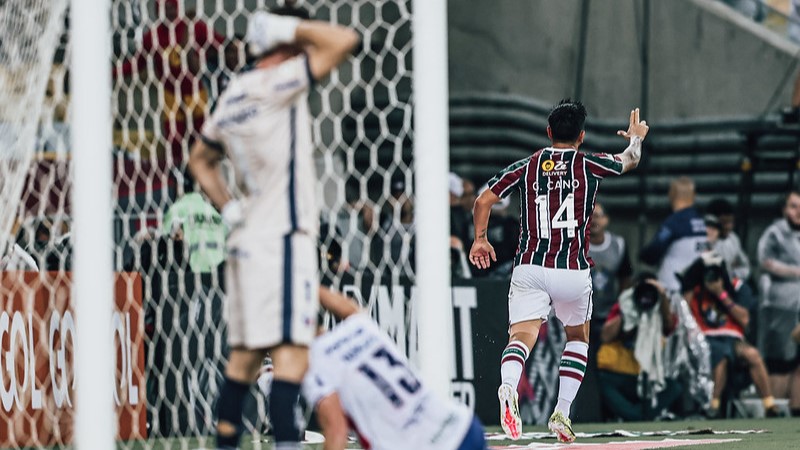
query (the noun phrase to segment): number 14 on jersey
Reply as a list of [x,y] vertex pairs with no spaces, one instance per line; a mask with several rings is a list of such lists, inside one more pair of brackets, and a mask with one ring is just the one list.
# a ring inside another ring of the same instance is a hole
[[549,195],[540,195],[536,197],[535,202],[537,206],[537,216],[539,232],[539,237],[543,239],[549,239],[551,236],[551,230],[567,229],[567,237],[571,238],[575,237],[578,222],[575,218],[574,199],[574,194],[570,193],[566,197],[561,203],[551,221],[549,212],[550,208]]

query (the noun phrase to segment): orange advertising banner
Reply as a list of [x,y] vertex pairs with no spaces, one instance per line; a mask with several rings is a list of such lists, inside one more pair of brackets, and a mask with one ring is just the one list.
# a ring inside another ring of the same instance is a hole
[[[80,328],[80,318],[74,317],[71,295],[71,274],[62,272],[0,272],[0,447],[32,447],[68,444],[72,442],[75,389],[74,351],[76,330]],[[112,339],[116,353],[116,371],[114,397],[118,418],[118,438],[125,440],[146,438],[145,377],[145,366],[141,277],[135,273],[116,273],[115,278],[115,303],[108,338]],[[102,369],[102,362],[98,361],[97,369]]]

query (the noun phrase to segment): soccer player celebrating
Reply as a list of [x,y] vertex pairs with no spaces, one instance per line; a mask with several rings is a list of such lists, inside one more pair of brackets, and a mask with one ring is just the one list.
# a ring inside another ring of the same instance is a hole
[[510,439],[520,439],[521,428],[516,389],[527,358],[536,341],[541,324],[547,320],[552,305],[556,316],[564,325],[567,341],[560,363],[558,402],[548,424],[561,442],[572,442],[575,438],[569,417],[570,408],[582,381],[587,362],[592,287],[590,273],[591,260],[588,256],[589,229],[596,194],[601,180],[606,176],[619,175],[636,167],[640,161],[642,142],[648,131],[647,122],[639,120],[639,108],[631,111],[629,129],[616,133],[630,141],[628,147],[619,155],[585,153],[578,150],[585,137],[584,124],[587,112],[580,102],[562,100],[549,114],[547,132],[553,146],[537,151],[532,155],[509,166],[488,182],[489,187],[476,200],[474,210],[475,239],[470,252],[470,261],[479,268],[487,269],[496,258],[494,249],[487,239],[486,231],[491,207],[517,187],[523,207],[520,222],[520,239],[509,291],[509,342],[501,357],[501,385],[498,390],[501,412],[501,425]]
[[[228,339],[231,351],[218,403],[217,446],[222,449],[237,448],[242,428],[241,416],[244,399],[257,374],[266,352],[270,352],[274,365],[274,380],[271,396],[270,409],[277,450],[299,449],[299,428],[295,418],[301,382],[308,365],[308,346],[315,335],[318,304],[317,239],[319,214],[315,199],[316,181],[307,94],[312,83],[325,76],[348,56],[359,40],[355,32],[344,27],[299,18],[301,10],[286,8],[271,13],[257,12],[250,18],[246,39],[254,64],[231,80],[214,113],[204,125],[201,139],[192,148],[189,164],[195,178],[232,230],[228,238],[228,258],[226,272]],[[226,153],[236,170],[236,183],[246,197],[243,201],[232,200],[219,169],[220,162]]]

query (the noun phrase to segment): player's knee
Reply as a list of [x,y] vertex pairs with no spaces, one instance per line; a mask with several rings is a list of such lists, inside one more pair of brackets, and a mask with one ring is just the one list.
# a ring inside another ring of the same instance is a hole
[[565,327],[566,341],[577,341],[587,343],[589,342],[589,334],[585,325],[581,325],[577,326],[569,326]]
[[741,354],[743,358],[750,366],[762,364],[762,360],[761,356],[759,352],[756,348],[751,346],[748,346],[743,349]]
[[511,334],[509,341],[517,341],[521,342],[526,345],[528,349],[532,349],[536,342],[537,338],[537,334],[532,333],[528,331],[519,331]]

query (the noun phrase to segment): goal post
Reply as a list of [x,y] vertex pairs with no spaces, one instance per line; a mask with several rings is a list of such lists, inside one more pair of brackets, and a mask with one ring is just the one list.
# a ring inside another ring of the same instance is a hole
[[71,0],[71,52],[72,126],[71,140],[73,176],[72,193],[73,219],[73,254],[72,295],[76,319],[75,354],[76,402],[75,425],[75,442],[77,450],[114,449],[117,426],[112,393],[114,386],[114,355],[110,338],[113,300],[112,232],[111,83],[110,0]]
[[425,251],[417,251],[417,270],[416,279],[418,288],[420,365],[423,377],[440,396],[450,397],[451,364],[454,348],[440,343],[453,342],[449,244],[449,216],[441,213],[449,210],[448,190],[449,148],[447,20],[447,2],[443,0],[413,0],[414,46],[413,50],[414,72],[414,163],[416,171],[417,247]]

